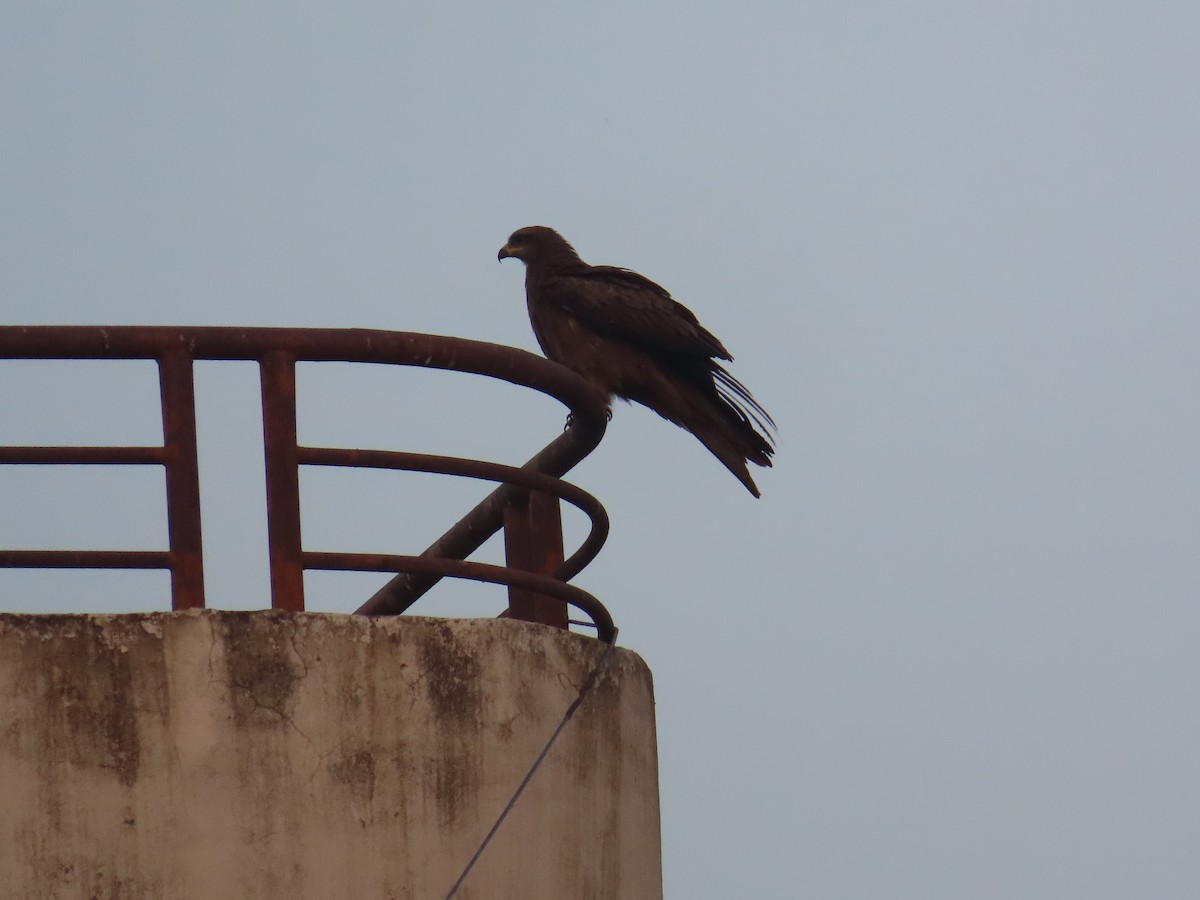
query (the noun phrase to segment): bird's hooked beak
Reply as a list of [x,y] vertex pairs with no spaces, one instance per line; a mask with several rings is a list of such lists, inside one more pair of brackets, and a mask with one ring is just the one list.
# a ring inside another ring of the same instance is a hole
[[512,246],[509,244],[505,244],[499,251],[497,257],[498,261],[502,261],[503,259],[513,257]]

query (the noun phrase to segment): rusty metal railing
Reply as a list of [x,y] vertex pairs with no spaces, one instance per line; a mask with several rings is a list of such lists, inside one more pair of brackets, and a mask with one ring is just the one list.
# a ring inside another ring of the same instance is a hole
[[[0,359],[138,359],[158,362],[164,439],[162,446],[0,446],[0,464],[161,465],[165,467],[169,550],[158,551],[0,550],[0,568],[157,568],[171,571],[173,610],[205,606],[193,368],[195,360],[241,360],[258,362],[262,389],[268,536],[272,607],[287,610],[304,610],[303,571],[318,569],[398,573],[356,611],[369,616],[402,613],[444,576],[507,584],[510,605],[503,615],[568,628],[568,604],[586,613],[602,640],[611,641],[616,634],[610,615],[596,598],[567,582],[594,558],[607,537],[608,516],[595,498],[560,478],[598,444],[607,425],[607,400],[566,368],[519,349],[451,337],[374,330],[187,327],[0,326]],[[571,410],[570,427],[520,468],[478,460],[398,451],[303,447],[297,443],[295,364],[321,361],[379,363],[461,371],[488,376],[541,391],[560,400]],[[438,473],[500,482],[496,489],[419,556],[305,551],[300,537],[299,466],[365,467]],[[579,507],[591,520],[590,534],[569,558],[564,558],[559,499]],[[470,561],[466,558],[502,527],[505,535],[506,566]]]

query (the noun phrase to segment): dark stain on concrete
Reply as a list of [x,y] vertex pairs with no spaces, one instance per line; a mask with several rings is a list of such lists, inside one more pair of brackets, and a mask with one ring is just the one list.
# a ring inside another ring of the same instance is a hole
[[373,798],[375,789],[376,769],[374,756],[371,751],[364,749],[345,753],[329,765],[329,772],[334,779],[345,786],[357,796],[369,801]]
[[465,724],[478,720],[482,706],[479,663],[472,653],[460,645],[452,628],[440,624],[423,637],[420,648],[421,670],[428,697],[439,718],[445,721]]
[[[131,662],[128,653],[108,651],[91,654],[85,671],[75,667],[74,678],[85,678],[90,682],[79,701],[67,706],[67,722],[76,739],[69,742],[78,758],[72,761],[87,762],[114,770],[120,782],[127,787],[136,783],[141,757],[141,746],[138,733],[136,704],[132,689]],[[61,682],[64,693],[73,693],[79,682],[73,678],[70,683]],[[97,650],[96,643],[88,642],[88,650]],[[91,735],[95,741],[87,740],[84,735]]]
[[38,678],[49,716],[40,727],[46,762],[65,761],[75,765],[111,770],[123,786],[130,787],[137,781],[142,751],[138,728],[138,693],[132,666],[139,666],[138,677],[144,681],[150,668],[161,674],[162,641],[136,627],[107,626],[103,621],[83,620],[76,629],[47,629],[52,648],[37,655],[44,667]]
[[277,725],[290,719],[291,708],[298,683],[307,673],[307,667],[295,650],[292,638],[294,621],[289,617],[252,612],[247,614],[227,613],[212,621],[223,632],[225,681],[229,688],[234,720],[239,727],[250,725]]
[[481,666],[468,644],[461,644],[453,628],[439,623],[421,635],[419,651],[422,682],[435,717],[435,726],[438,731],[438,752],[429,774],[439,821],[443,827],[451,827],[476,801],[480,779],[478,754],[483,706]]

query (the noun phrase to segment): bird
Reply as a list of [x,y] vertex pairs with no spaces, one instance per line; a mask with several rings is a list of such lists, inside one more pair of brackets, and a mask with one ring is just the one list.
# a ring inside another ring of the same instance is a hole
[[721,363],[734,359],[719,339],[701,325],[696,316],[658,284],[629,269],[584,263],[572,245],[552,228],[536,225],[516,229],[498,252],[498,261],[513,257],[525,263],[527,308],[534,334],[546,357],[576,372],[612,400],[613,396],[642,404],[695,436],[756,498],[761,496],[746,464],[771,467],[776,423],[741,382],[732,376]]

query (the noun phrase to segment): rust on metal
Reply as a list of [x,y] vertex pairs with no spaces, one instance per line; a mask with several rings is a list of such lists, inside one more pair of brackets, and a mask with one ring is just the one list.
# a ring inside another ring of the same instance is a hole
[[173,609],[203,608],[205,604],[203,574],[197,431],[195,411],[193,359],[183,350],[173,349],[158,358],[164,442],[163,452],[165,468],[168,520],[168,536],[171,552],[172,603]]
[[275,608],[297,611],[304,610],[302,552],[299,495],[295,382],[295,358],[284,352],[267,353],[260,365],[262,394],[268,533],[273,604]]
[[0,568],[78,568],[101,569],[115,568],[128,569],[167,569],[171,567],[171,553],[162,551],[90,551],[68,550],[0,550]]
[[0,464],[90,464],[125,465],[163,464],[165,460],[164,447],[65,447],[43,446],[0,447]]
[[[169,551],[0,550],[0,567],[159,568],[171,570],[173,609],[204,606],[204,596],[194,378],[194,360],[250,360],[259,363],[262,389],[272,606],[282,609],[303,610],[303,573],[306,568],[392,572],[399,573],[358,609],[359,614],[400,614],[443,577],[469,578],[509,585],[511,616],[567,627],[567,603],[588,614],[600,638],[611,641],[616,632],[606,610],[594,597],[566,583],[596,556],[608,533],[608,518],[598,500],[560,478],[598,444],[606,427],[607,400],[567,368],[521,350],[461,338],[376,330],[125,326],[0,326],[0,359],[152,359],[159,365],[164,441],[162,447],[0,447],[0,464],[164,465],[166,475]],[[299,447],[296,432],[295,363],[321,361],[380,363],[463,371],[497,378],[554,396],[571,410],[571,426],[523,466],[400,451]],[[302,546],[298,480],[299,465],[358,466],[440,473],[500,482],[499,487],[418,556],[305,552]],[[581,508],[592,522],[588,538],[564,561],[559,498]],[[488,566],[465,558],[504,526],[508,566]]]
[[600,639],[610,643],[616,638],[616,628],[605,607],[592,595],[575,586],[553,578],[509,567],[455,559],[420,556],[407,556],[383,554],[358,554],[305,552],[305,567],[315,569],[353,571],[392,571],[454,577],[504,584],[552,596],[581,610],[590,617]]
[[[512,503],[504,511],[504,529],[506,562],[509,567],[549,576],[564,561],[561,531],[561,512],[558,499],[538,492],[527,492],[522,502]],[[510,593],[509,614],[514,618],[565,628],[569,627],[567,609],[550,596],[515,587]]]
[[[592,524],[588,536],[570,557],[559,565],[555,573],[557,580],[567,581],[588,565],[598,554],[607,538],[610,526],[606,511],[596,498],[573,484],[529,468],[520,468],[479,460],[402,451],[322,448],[302,447],[298,447],[300,463],[306,465],[353,467],[369,467],[454,475],[505,483],[509,487],[524,487],[565,500],[586,514]],[[514,503],[521,502],[520,492],[510,490]]]

